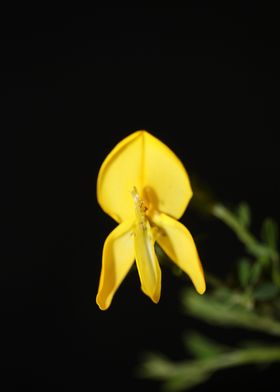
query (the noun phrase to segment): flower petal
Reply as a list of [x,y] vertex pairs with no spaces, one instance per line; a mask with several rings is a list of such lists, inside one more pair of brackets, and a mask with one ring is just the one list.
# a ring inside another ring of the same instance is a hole
[[161,287],[161,272],[156,254],[154,248],[154,238],[149,221],[147,219],[137,222],[135,226],[134,231],[135,239],[134,237],[135,250],[136,262],[141,284],[142,291],[151,298],[153,302],[157,303],[160,299]]
[[96,301],[101,310],[105,310],[110,306],[113,296],[121,283],[127,274],[133,263],[135,258],[134,253],[134,241],[132,233],[133,223],[132,221],[126,221],[117,226],[109,235],[106,239],[103,247],[102,266],[98,292],[96,299]]
[[141,197],[148,198],[155,209],[162,211],[176,218],[180,218],[184,211],[192,195],[189,179],[185,169],[180,161],[172,151],[164,144],[146,131],[138,131],[133,133],[118,143],[105,159],[100,169],[97,182],[97,199],[103,210],[118,222],[131,218],[134,214],[134,208],[131,196],[131,192],[134,186],[140,191]]
[[97,198],[99,203],[105,212],[118,222],[134,217],[134,204],[131,195],[133,187],[140,189],[141,185],[141,176],[140,178],[142,159],[142,139],[139,132],[137,132],[130,135],[117,144],[105,159],[99,171],[97,182]]
[[144,168],[142,181],[144,194],[151,199],[152,207],[158,211],[160,211],[178,219],[182,216],[192,196],[192,192],[187,172],[179,158],[162,142],[147,132],[142,132],[144,156],[143,163]]
[[160,229],[156,239],[158,243],[166,253],[182,270],[188,274],[194,285],[198,293],[203,294],[206,288],[203,270],[195,244],[191,234],[183,224],[164,214],[155,214],[153,218],[154,222]]

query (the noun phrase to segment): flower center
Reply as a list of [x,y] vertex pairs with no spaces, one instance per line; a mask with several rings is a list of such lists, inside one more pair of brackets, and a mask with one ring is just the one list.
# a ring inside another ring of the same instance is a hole
[[137,220],[143,223],[145,223],[144,222],[146,218],[146,214],[147,208],[143,200],[141,199],[136,187],[134,186],[131,193],[132,193],[133,201],[134,199],[135,211]]

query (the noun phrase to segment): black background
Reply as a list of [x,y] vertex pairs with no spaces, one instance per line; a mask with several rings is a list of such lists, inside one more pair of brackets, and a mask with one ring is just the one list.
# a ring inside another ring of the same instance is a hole
[[[122,285],[108,311],[102,313],[94,302],[99,278],[103,241],[116,224],[97,206],[95,191],[96,179],[101,162],[118,141],[137,129],[146,129],[167,144],[183,161],[192,179],[197,178],[214,192],[217,198],[230,205],[246,199],[252,206],[256,231],[263,216],[271,215],[279,220],[279,160],[278,156],[279,98],[278,24],[276,11],[246,2],[234,3],[234,8],[197,3],[186,8],[98,8],[89,13],[77,13],[67,16],[46,18],[42,11],[33,16],[3,19],[1,38],[1,112],[3,141],[1,145],[3,196],[1,225],[3,229],[2,242],[4,253],[1,264],[2,335],[1,355],[3,360],[0,379],[4,390],[68,391],[73,390],[89,391],[109,388],[110,382],[116,387],[157,391],[157,384],[137,379],[133,374],[143,351],[158,350],[177,360],[184,357],[180,339],[181,333],[188,328],[198,329],[233,343],[244,336],[240,333],[207,327],[182,315],[179,299],[181,288],[186,286],[186,281],[174,276],[168,267],[163,267],[162,299],[156,307],[141,293],[136,270],[132,271]],[[182,220],[191,230],[196,240],[205,269],[222,276],[234,268],[234,258],[242,249],[232,234],[217,222],[203,218],[195,211],[192,201]],[[259,373],[250,368],[223,372],[212,379],[208,387],[219,390],[235,383],[237,388],[244,385],[272,389],[272,380],[278,369],[274,366]]]

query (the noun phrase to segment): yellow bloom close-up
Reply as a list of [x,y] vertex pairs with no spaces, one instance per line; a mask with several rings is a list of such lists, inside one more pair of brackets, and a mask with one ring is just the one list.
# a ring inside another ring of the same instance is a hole
[[146,131],[141,130],[131,134],[117,144],[105,159],[100,169],[97,181],[97,199],[102,209],[119,224],[106,238],[103,249],[101,274],[96,302],[103,311],[110,306],[113,296],[135,261],[140,279],[142,291],[155,303],[159,302],[161,291],[161,270],[154,246],[156,242],[174,263],[190,277],[198,293],[203,294],[205,290],[205,281],[202,267],[194,241],[188,229],[178,221],[183,214],[192,196],[192,191],[187,173],[183,165],[178,158],[168,147],[155,137]]

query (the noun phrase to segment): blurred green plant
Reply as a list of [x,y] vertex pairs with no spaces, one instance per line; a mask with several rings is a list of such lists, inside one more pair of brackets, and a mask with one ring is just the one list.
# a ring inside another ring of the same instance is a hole
[[[240,203],[238,207],[233,211],[221,204],[211,204],[210,213],[229,227],[243,244],[245,249],[244,256],[237,260],[237,267],[232,275],[230,271],[228,278],[222,281],[217,277],[206,273],[206,279],[208,286],[207,293],[200,297],[190,289],[185,289],[182,294],[182,306],[185,313],[204,322],[215,326],[235,328],[240,328],[262,332],[280,338],[280,272],[278,244],[278,225],[272,218],[266,218],[262,224],[259,238],[255,237],[251,231],[251,212],[247,203]],[[204,335],[188,331],[182,339],[187,351],[187,359],[179,362],[175,362],[161,354],[150,353],[145,356],[138,369],[138,376],[161,381],[163,390],[170,391],[186,390],[205,382],[217,371],[230,367],[254,364],[269,364],[280,360],[280,342],[270,345],[265,342],[251,342],[241,343],[236,347],[226,346],[210,339]]]

